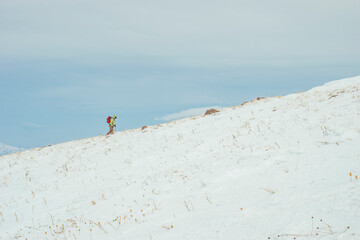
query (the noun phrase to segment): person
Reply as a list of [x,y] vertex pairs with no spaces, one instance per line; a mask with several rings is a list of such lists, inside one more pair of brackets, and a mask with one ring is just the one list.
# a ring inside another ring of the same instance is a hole
[[114,127],[116,127],[115,120],[117,117],[115,114],[110,120],[109,127],[110,129],[109,132],[105,135],[114,134]]

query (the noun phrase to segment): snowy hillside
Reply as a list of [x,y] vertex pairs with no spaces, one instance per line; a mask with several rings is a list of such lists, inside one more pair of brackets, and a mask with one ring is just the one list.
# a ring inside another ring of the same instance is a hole
[[158,240],[213,239],[236,240],[287,239],[360,239],[360,116],[360,76],[329,83],[304,93],[255,100],[241,105],[223,109],[213,115],[189,118],[160,125],[117,133],[109,137],[100,136],[32,150],[0,157],[0,239],[119,239]]
[[2,155],[6,155],[12,153],[18,152],[24,150],[24,149],[16,147],[11,146],[1,143],[0,144],[0,156]]

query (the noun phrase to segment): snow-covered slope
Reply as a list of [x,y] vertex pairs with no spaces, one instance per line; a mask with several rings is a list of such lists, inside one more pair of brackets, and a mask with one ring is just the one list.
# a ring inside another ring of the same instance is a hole
[[329,83],[306,92],[286,96],[255,100],[242,105],[222,109],[214,115],[194,117],[159,125],[117,133],[109,137],[100,136],[32,150],[0,157],[0,239],[148,239],[152,240],[219,239],[255,240],[264,239],[360,239],[360,177],[360,76]]
[[24,150],[24,149],[17,147],[10,146],[2,143],[0,143],[0,155],[6,155],[12,153],[18,152]]

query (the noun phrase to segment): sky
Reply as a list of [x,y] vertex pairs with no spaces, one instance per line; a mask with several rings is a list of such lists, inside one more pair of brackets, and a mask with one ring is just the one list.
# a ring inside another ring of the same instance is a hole
[[167,0],[140,1],[108,0],[64,0],[60,1],[38,0],[1,0],[0,5],[0,143],[27,148],[38,147],[104,134],[109,130],[105,119],[110,115],[117,114],[117,131],[159,124],[184,115],[180,113],[194,113],[210,106],[225,107],[237,105],[260,96],[267,97],[282,95],[307,90],[333,80],[360,75],[360,0],[313,0],[291,1],[279,0],[271,1],[229,0],[217,1],[211,0],[183,1]]

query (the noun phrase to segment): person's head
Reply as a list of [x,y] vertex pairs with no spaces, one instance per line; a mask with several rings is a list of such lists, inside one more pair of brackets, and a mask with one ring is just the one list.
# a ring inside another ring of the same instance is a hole
[[115,119],[118,117],[115,115],[112,117]]

